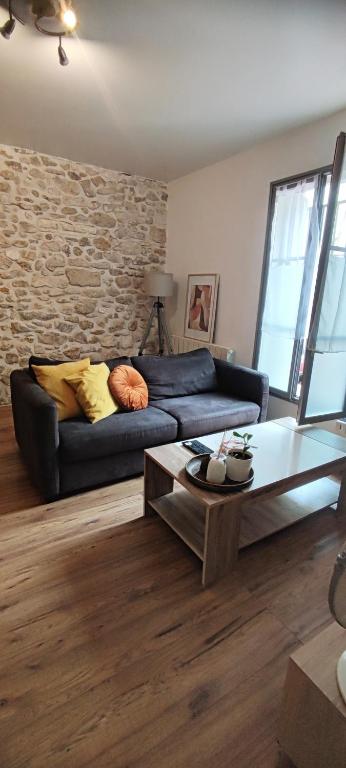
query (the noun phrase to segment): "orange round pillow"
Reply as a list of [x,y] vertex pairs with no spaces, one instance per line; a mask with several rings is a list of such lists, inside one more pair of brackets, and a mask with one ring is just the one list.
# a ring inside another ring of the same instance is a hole
[[122,407],[133,410],[145,409],[148,405],[148,390],[146,382],[138,371],[133,367],[125,365],[118,365],[110,374],[108,383],[111,394]]

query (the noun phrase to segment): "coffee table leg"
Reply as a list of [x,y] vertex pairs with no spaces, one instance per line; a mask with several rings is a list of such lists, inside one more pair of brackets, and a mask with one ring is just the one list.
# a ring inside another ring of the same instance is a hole
[[234,568],[236,564],[238,556],[241,512],[241,503],[236,501],[206,509],[206,516],[202,581],[203,586],[207,586],[223,576]]
[[158,498],[172,492],[174,481],[173,477],[167,473],[154,461],[145,452],[144,457],[144,516],[155,516],[155,512],[148,502],[153,499]]
[[339,496],[337,504],[337,510],[336,510],[338,514],[346,514],[346,472],[345,472],[342,477],[340,488]]

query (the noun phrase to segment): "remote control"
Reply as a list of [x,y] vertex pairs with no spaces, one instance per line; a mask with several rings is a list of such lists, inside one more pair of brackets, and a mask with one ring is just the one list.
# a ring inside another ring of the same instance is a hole
[[187,441],[183,442],[184,447],[188,448],[190,450],[195,454],[209,454],[213,453],[213,449],[210,448],[204,444],[197,440],[189,440],[191,441]]

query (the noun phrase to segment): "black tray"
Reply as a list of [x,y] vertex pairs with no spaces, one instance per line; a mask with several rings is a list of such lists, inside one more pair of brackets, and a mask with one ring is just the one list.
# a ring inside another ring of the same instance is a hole
[[211,483],[206,480],[207,467],[211,456],[204,454],[199,454],[190,459],[187,463],[185,469],[190,480],[196,485],[206,490],[222,493],[228,493],[241,490],[247,487],[252,483],[254,476],[254,472],[252,468],[250,470],[249,477],[243,481],[234,481],[226,477],[224,482],[221,484]]

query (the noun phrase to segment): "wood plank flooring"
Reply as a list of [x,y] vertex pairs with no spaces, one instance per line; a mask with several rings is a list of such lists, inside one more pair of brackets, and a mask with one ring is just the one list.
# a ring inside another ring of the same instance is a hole
[[0,767],[8,768],[273,768],[279,764],[276,737],[279,708],[288,655],[311,635],[331,622],[327,601],[328,584],[334,559],[346,536],[346,521],[329,508],[262,542],[241,551],[237,573],[204,591],[200,585],[200,562],[159,518],[142,518],[142,480],[129,481],[51,504],[40,504],[36,491],[32,489],[17,454],[7,409],[0,409],[0,587]]
[[39,504],[41,500],[38,493],[28,480],[27,472],[20,458],[14,436],[11,408],[3,405],[0,409],[0,515],[26,508],[35,504]]

